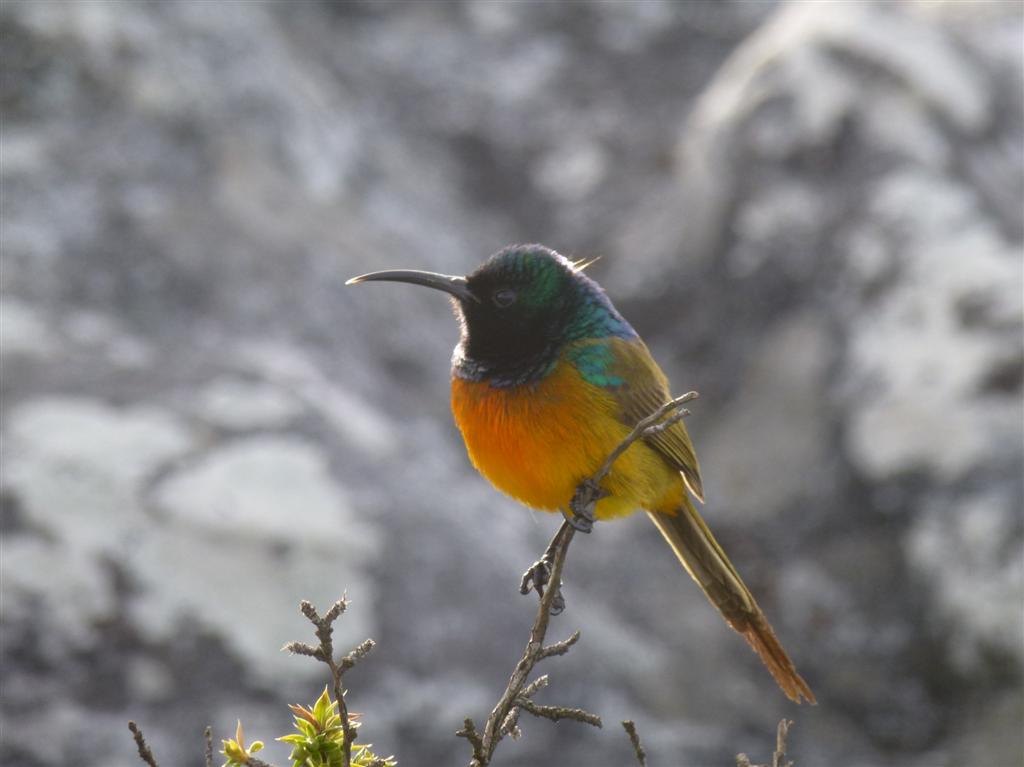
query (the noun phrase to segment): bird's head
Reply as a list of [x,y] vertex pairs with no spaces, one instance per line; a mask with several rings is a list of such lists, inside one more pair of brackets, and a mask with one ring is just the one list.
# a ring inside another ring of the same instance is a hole
[[503,248],[466,277],[407,270],[392,270],[372,273],[351,279],[347,284],[378,280],[407,282],[443,290],[451,295],[463,331],[455,359],[456,367],[473,377],[520,382],[543,375],[550,367],[564,344],[585,338],[612,336],[634,337],[635,333],[613,306],[597,283],[582,274],[588,263],[573,262],[543,245],[516,245]]

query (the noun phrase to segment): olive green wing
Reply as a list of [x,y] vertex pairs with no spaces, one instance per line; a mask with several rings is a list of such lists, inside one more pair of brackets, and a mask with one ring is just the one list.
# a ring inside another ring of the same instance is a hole
[[[644,418],[652,414],[672,398],[667,378],[661,370],[642,341],[615,338],[613,342],[615,365],[613,371],[620,384],[610,388],[618,400],[621,420],[631,427]],[[694,496],[703,503],[704,496],[699,464],[695,449],[682,419],[666,429],[644,439],[657,450],[668,462],[682,473],[687,485]]]

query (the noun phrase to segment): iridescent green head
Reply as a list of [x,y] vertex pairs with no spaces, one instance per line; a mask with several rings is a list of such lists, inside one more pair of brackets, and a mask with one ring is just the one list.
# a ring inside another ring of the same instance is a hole
[[514,385],[543,377],[552,368],[565,344],[584,339],[614,336],[634,338],[636,333],[614,308],[602,289],[582,272],[582,266],[541,245],[514,245],[502,249],[465,278],[423,272],[395,271],[373,273],[349,281],[390,280],[411,282],[444,290],[452,295],[462,331],[454,359],[454,372],[462,377],[490,381],[495,385]]

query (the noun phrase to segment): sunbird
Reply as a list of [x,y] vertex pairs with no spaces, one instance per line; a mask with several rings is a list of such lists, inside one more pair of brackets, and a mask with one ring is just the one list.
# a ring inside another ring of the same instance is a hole
[[[451,363],[451,408],[473,466],[498,489],[534,509],[566,513],[578,485],[593,475],[639,421],[657,410],[671,398],[668,380],[635,330],[615,308],[603,289],[582,271],[588,263],[572,261],[541,244],[506,246],[466,277],[413,270],[378,271],[353,278],[347,284],[375,281],[406,282],[450,293],[461,332]],[[729,625],[747,640],[790,700],[816,702],[813,693],[796,670],[760,607],[695,507],[691,497],[703,502],[704,494],[697,455],[684,423],[679,419],[668,428],[633,443],[612,466],[601,485],[604,495],[594,506],[594,518],[604,521],[644,510],[676,554],[680,562]]]

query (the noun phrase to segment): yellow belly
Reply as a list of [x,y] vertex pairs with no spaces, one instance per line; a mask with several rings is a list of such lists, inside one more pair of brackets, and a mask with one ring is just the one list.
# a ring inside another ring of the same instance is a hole
[[[540,382],[507,388],[493,388],[488,383],[452,378],[452,410],[473,465],[500,490],[533,508],[551,511],[567,508],[579,482],[595,473],[608,455],[630,431],[616,417],[616,401],[609,392],[585,382],[571,364],[562,362]],[[671,512],[678,508],[685,492],[681,475],[643,441],[637,441],[620,457],[602,485],[610,494],[596,505],[595,514],[600,519],[624,515],[640,508]]]

